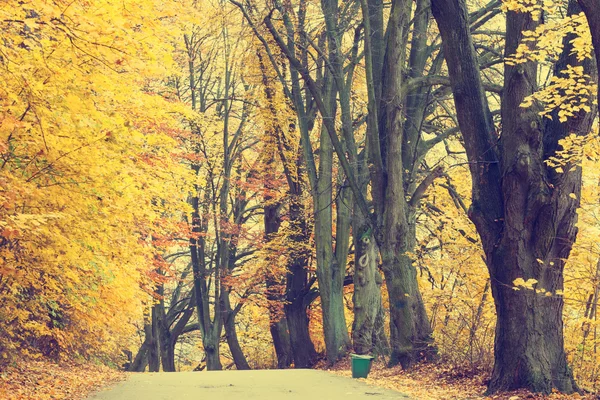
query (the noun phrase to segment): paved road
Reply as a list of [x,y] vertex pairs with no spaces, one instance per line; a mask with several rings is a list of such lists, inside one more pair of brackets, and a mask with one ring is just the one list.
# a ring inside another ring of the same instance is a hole
[[294,399],[311,400],[391,400],[411,400],[400,393],[375,387],[353,379],[337,376],[324,371],[310,370],[256,370],[252,371],[181,372],[177,373],[147,373],[131,374],[127,380],[92,396],[89,400],[182,400],[186,399],[239,400],[290,400]]

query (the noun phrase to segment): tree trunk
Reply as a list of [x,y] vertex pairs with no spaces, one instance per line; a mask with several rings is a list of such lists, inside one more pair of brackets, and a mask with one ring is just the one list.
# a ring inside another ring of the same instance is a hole
[[[160,353],[162,368],[163,372],[176,372],[175,361],[175,343],[171,339],[170,334],[163,337],[161,333],[160,340]],[[162,333],[166,333],[164,330]]]
[[410,258],[406,253],[408,249],[401,247],[394,258],[389,251],[383,251],[384,272],[390,307],[390,346],[391,350],[390,365],[401,364],[404,369],[408,368],[418,361],[425,359],[431,359],[435,353],[430,325],[416,279],[416,271]]
[[159,372],[160,368],[160,350],[158,326],[158,305],[153,305],[151,313],[151,323],[145,326],[146,336],[150,338],[149,340],[148,353],[148,358],[149,372]]
[[[526,247],[522,240],[496,251],[491,267],[498,271],[492,280],[492,291],[495,302],[497,315],[495,345],[495,362],[492,378],[489,384],[489,393],[526,387],[535,392],[549,392],[552,387],[570,394],[576,389],[572,374],[568,366],[564,349],[562,312],[564,300],[559,296],[545,296],[533,290],[523,289],[517,291],[502,282],[512,282],[520,273],[541,269],[534,250]],[[537,286],[554,293],[557,288],[562,288],[562,279],[552,267],[548,271]]]
[[413,363],[430,354],[431,330],[416,278],[416,271],[407,253],[414,249],[415,234],[414,217],[410,215],[412,211],[406,199],[402,154],[403,152],[404,110],[402,86],[402,67],[405,63],[406,55],[405,43],[408,39],[408,30],[412,1],[396,0],[393,4],[389,21],[387,49],[384,62],[383,85],[380,119],[380,126],[384,143],[382,150],[387,179],[384,197],[375,200],[383,204],[382,229],[380,238],[383,267],[390,304],[390,342],[391,352],[390,365],[401,364],[403,368],[409,368]]
[[287,320],[285,317],[281,317],[278,321],[271,321],[270,330],[277,358],[277,368],[281,369],[290,367],[293,362],[293,355],[288,328]]
[[[333,149],[329,133],[326,127],[322,124],[320,139],[320,150],[319,171],[316,192],[313,197],[314,201],[315,235],[317,272],[323,317],[323,327],[327,359],[330,364],[335,363],[348,349],[350,342],[345,320],[343,298],[343,284],[344,266],[340,266],[335,256],[333,247],[332,206],[332,177]],[[328,78],[326,85],[325,98],[329,108],[329,115],[334,115],[335,104],[336,98],[332,74],[327,74]]]
[[[277,359],[277,368],[288,368],[293,362],[293,356],[287,322],[284,313],[284,307],[285,295],[283,292],[285,289],[285,277],[279,275],[277,271],[274,275],[269,268],[265,281],[267,289],[266,297],[269,303],[270,330]],[[265,196],[264,217],[264,223],[265,241],[269,243],[278,232],[281,224],[281,219],[279,214],[279,210],[282,206],[279,202],[274,203],[271,196]],[[270,181],[265,180],[265,186],[267,190],[273,190],[274,174],[274,152],[276,137],[277,133],[284,134],[280,128],[278,132],[273,132],[271,136],[266,138],[265,147],[270,145],[273,149],[266,149],[269,153],[266,163],[268,169],[266,178]],[[273,104],[273,94],[268,82],[259,52],[259,57],[261,68],[263,72],[263,82],[271,110],[275,113],[275,108]],[[290,189],[294,190],[295,184],[290,178]]]
[[235,321],[236,313],[232,310],[229,298],[229,293],[227,290],[223,290],[221,294],[223,311],[222,315],[224,320],[223,322],[225,330],[226,339],[237,370],[249,370],[250,367],[240,345],[236,330]]
[[[579,0],[579,4],[586,16],[590,28],[597,66],[600,66],[600,9],[596,0]],[[598,88],[598,94],[597,98],[600,98],[600,85]],[[598,105],[600,111],[600,102]],[[598,80],[600,83],[600,75]]]
[[[308,332],[307,306],[304,301],[310,290],[307,267],[308,253],[303,247],[310,237],[304,207],[301,200],[304,183],[302,167],[303,162],[301,153],[290,159],[289,154],[294,154],[298,151],[286,133],[284,126],[293,126],[293,120],[279,120],[275,101],[276,86],[269,81],[262,53],[257,51],[268,108],[274,119],[273,130],[268,133],[265,141],[267,172],[265,187],[272,190],[275,180],[274,168],[275,148],[281,160],[289,189],[289,218],[291,231],[287,270],[285,281],[276,275],[269,275],[266,280],[268,300],[273,303],[269,308],[270,316],[270,329],[278,361],[278,368],[289,367],[293,362],[297,366],[311,367],[316,360],[317,355]],[[280,204],[271,204],[268,194],[265,198],[264,219],[266,241],[270,241],[279,230],[281,222],[279,215]],[[297,72],[292,69],[291,73],[293,81],[293,94],[289,99],[295,105],[298,123],[302,137],[308,138],[308,128],[300,93],[300,87]],[[306,158],[305,162],[312,181],[316,180],[314,161],[309,142],[301,145]],[[293,324],[288,324],[286,314],[294,319]],[[284,305],[285,300],[295,306],[289,307]],[[281,287],[285,285],[285,295]]]
[[[286,277],[286,302],[284,309],[289,332],[291,348],[293,355],[295,368],[308,368],[313,366],[317,359],[317,354],[309,334],[309,321],[307,310],[310,303],[306,301],[310,291],[307,266],[308,260],[308,255],[303,246],[291,250],[289,257],[288,273]],[[293,195],[290,198],[289,210],[290,216],[290,226],[293,233],[289,236],[292,243],[306,243],[308,239],[308,231],[304,209],[297,196]]]
[[222,365],[220,359],[220,328],[217,333],[215,329],[210,329],[202,338],[203,346],[206,359],[206,366],[208,371],[222,370]]
[[[390,355],[390,347],[389,343],[388,338],[385,331],[385,310],[382,303],[376,315],[375,323],[372,334],[373,334],[372,342],[373,344],[373,348],[372,353],[378,355]],[[381,296],[381,291],[378,295]]]
[[313,366],[317,359],[317,355],[309,333],[309,322],[303,298],[299,298],[285,305],[285,310],[288,326],[291,346],[293,353],[294,364],[295,368],[309,368]]
[[382,279],[377,265],[378,251],[372,232],[364,223],[364,219],[355,222],[354,229],[354,243],[355,251],[354,292],[353,296],[354,310],[354,319],[352,329],[353,349],[356,354],[373,354],[381,351],[382,343],[377,343],[381,340],[379,331],[381,327],[378,323],[378,318],[382,317],[381,287]]
[[144,372],[148,363],[148,351],[150,343],[149,339],[146,337],[143,343],[137,353],[132,363],[128,369],[128,371],[133,372]]
[[[163,372],[176,372],[175,359],[175,346],[179,337],[184,331],[187,324],[194,312],[194,305],[195,295],[192,295],[186,309],[181,313],[177,313],[174,318],[171,314],[173,309],[169,309],[169,313],[164,313],[164,301],[161,301],[160,305],[162,309],[160,314],[159,327],[160,349],[161,360]],[[176,323],[173,320],[179,316]]]

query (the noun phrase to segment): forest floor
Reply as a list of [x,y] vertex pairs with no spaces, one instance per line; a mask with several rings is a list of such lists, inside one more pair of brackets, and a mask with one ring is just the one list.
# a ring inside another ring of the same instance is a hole
[[126,374],[104,366],[86,363],[54,363],[49,361],[35,360],[21,360],[21,361],[4,369],[0,373],[0,400],[78,400],[86,398],[89,394],[109,384],[125,379]]
[[[516,391],[485,397],[486,383],[489,378],[489,373],[481,370],[466,370],[460,371],[444,364],[420,364],[410,371],[403,371],[400,366],[387,368],[384,362],[375,362],[367,379],[359,379],[369,385],[396,390],[419,400],[526,400],[550,399],[557,400],[600,400],[600,394],[590,394],[584,395],[576,394],[568,396],[556,393],[549,396],[536,395],[526,391]],[[335,374],[351,378],[351,360],[347,357],[328,370]]]
[[[400,367],[386,368],[383,362],[375,362],[367,379],[352,380],[354,382],[361,381],[377,389],[389,389],[397,391],[419,400],[519,400],[523,399],[584,400],[600,400],[600,394],[582,396],[577,394],[569,396],[555,394],[548,396],[535,395],[522,391],[507,393],[488,397],[484,396],[486,382],[489,376],[485,371],[459,371],[443,364],[431,364],[421,365],[409,372],[402,371]],[[104,366],[85,363],[56,363],[39,360],[24,360],[0,371],[0,400],[81,400],[100,389],[108,387],[117,382],[126,379],[127,375]],[[327,371],[343,377],[351,377],[350,361],[348,357]],[[142,379],[147,382],[147,374],[134,374],[133,379]],[[258,381],[253,377],[249,382],[254,383]],[[306,386],[315,388],[312,384],[300,384]],[[230,389],[240,389],[237,384]],[[309,374],[316,371],[304,371]],[[250,370],[245,374],[253,374]],[[232,377],[228,372],[227,377]]]

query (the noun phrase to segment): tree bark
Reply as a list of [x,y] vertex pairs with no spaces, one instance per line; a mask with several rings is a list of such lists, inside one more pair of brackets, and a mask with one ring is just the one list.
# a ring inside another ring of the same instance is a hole
[[[600,65],[600,9],[597,2],[593,0],[579,0],[578,2],[586,16],[590,28],[597,66]],[[600,98],[600,85],[598,88],[598,94],[597,98]],[[600,102],[598,105],[600,111]],[[597,80],[600,81],[600,76]]]
[[160,346],[159,342],[158,321],[158,305],[153,305],[151,312],[151,319],[150,324],[145,325],[146,337],[150,337],[149,341],[148,352],[148,360],[149,372],[159,372],[160,368]]
[[277,368],[282,369],[290,367],[294,361],[288,328],[287,318],[283,317],[277,321],[272,321],[270,325],[270,330],[277,358]]
[[291,347],[293,352],[294,368],[309,368],[313,366],[316,361],[318,356],[316,352],[309,333],[309,322],[303,297],[297,298],[285,305],[285,311],[290,337]]
[[[285,294],[281,292],[285,291],[285,277],[268,275],[266,278],[267,294],[268,301],[272,303],[268,305],[270,317],[270,330],[277,359],[277,368],[288,368],[293,362],[293,355],[287,321],[284,311]],[[270,204],[270,199],[265,199],[266,203],[264,210],[265,239],[268,243],[278,231],[280,226],[279,209],[282,204]],[[271,273],[268,270],[267,274]]]
[[[308,299],[310,289],[307,266],[308,262],[308,254],[302,246],[292,250],[289,258],[288,273],[286,277],[286,303],[284,307],[289,333],[295,368],[311,368],[317,360],[317,354],[309,333],[309,319],[307,313],[310,303]],[[290,219],[290,226],[293,232],[290,238],[294,243],[306,243],[308,239],[308,230],[304,209],[297,196],[291,195],[289,207]]]
[[132,363],[128,369],[128,371],[133,372],[144,372],[148,364],[148,351],[150,343],[148,338],[146,337],[140,348],[137,353]]
[[358,222],[354,225],[355,269],[353,278],[354,286],[353,302],[354,306],[354,319],[352,329],[353,349],[356,354],[372,354],[381,352],[386,343],[381,343],[377,332],[380,328],[378,320],[382,313],[381,290],[382,278],[377,265],[378,251],[372,232],[367,225]]
[[[281,127],[286,123],[277,117],[277,108],[275,104],[276,87],[274,83],[269,80],[268,72],[263,60],[262,52],[258,50],[257,55],[262,76],[262,81],[268,108],[274,119],[273,128],[265,134],[265,151],[266,176],[263,184],[268,192],[275,189],[275,164],[276,152],[280,156],[289,190],[290,206],[290,221],[302,231],[302,227],[295,219],[299,218],[302,213],[301,205],[296,202],[302,188],[301,183],[302,179],[296,164],[292,163],[286,154],[292,150],[289,141],[285,136],[285,130]],[[270,330],[277,358],[277,368],[289,368],[294,361],[287,321],[284,310],[286,279],[290,281],[291,268],[285,276],[279,276],[278,271],[267,270],[266,275],[267,298],[269,302],[270,324]],[[278,232],[281,225],[280,210],[283,206],[282,202],[274,201],[272,195],[268,194],[265,196],[264,217],[264,233],[266,243],[270,242]],[[289,256],[291,266],[295,265],[295,259],[293,251]]]

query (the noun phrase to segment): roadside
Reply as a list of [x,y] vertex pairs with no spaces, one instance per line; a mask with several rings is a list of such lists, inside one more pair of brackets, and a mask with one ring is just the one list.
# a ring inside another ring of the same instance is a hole
[[7,367],[0,372],[0,400],[27,400],[31,399],[40,400],[79,400],[104,386],[125,378],[125,373],[117,371],[101,365],[69,363],[55,363],[47,361],[32,360],[18,362],[20,363]]
[[[484,396],[487,381],[489,374],[484,371],[477,370],[473,371],[458,371],[447,365],[441,364],[423,364],[417,366],[409,372],[403,371],[401,367],[387,368],[384,362],[378,361],[373,364],[371,371],[366,379],[358,379],[372,386],[396,390],[419,400],[519,400],[523,399],[534,400],[542,399],[565,400],[596,400],[600,398],[598,395],[587,395],[583,396],[576,394],[570,396],[558,394],[553,394],[549,396],[535,395],[525,391],[516,391],[493,396]],[[345,358],[327,371],[342,376],[351,377],[351,366],[349,358]]]

